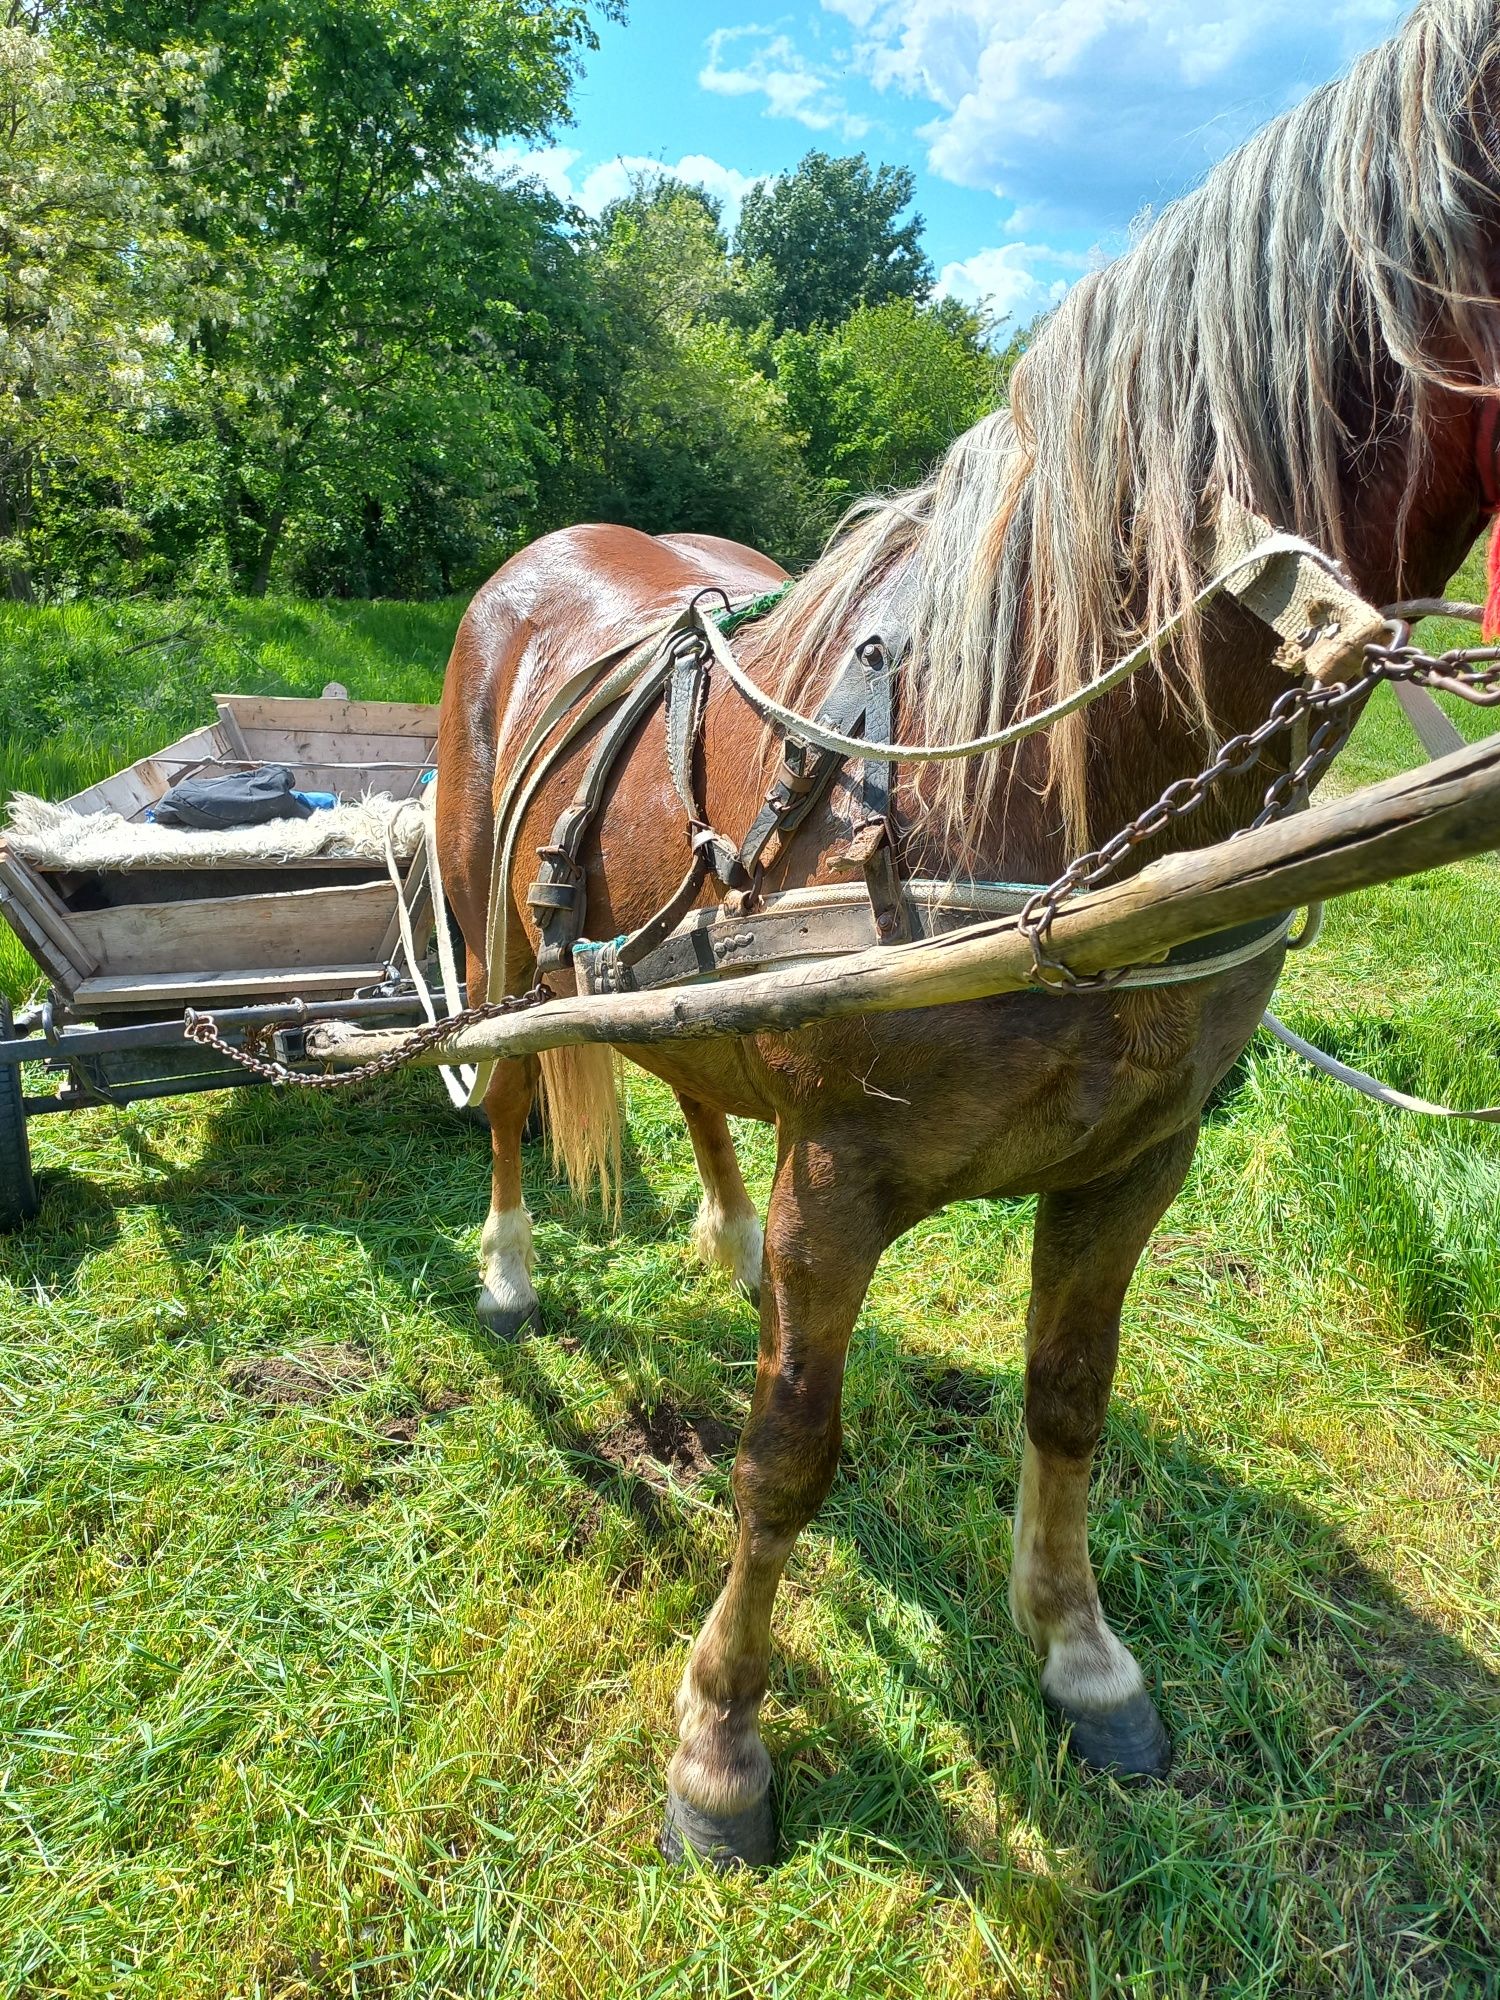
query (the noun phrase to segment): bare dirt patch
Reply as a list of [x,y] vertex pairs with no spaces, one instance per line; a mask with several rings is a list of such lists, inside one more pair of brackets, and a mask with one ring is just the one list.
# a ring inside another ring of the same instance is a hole
[[230,1387],[268,1407],[319,1406],[339,1396],[354,1393],[374,1379],[377,1369],[368,1355],[346,1344],[306,1348],[290,1354],[236,1357],[227,1363],[222,1374]]
[[1263,1290],[1262,1276],[1253,1262],[1246,1257],[1225,1252],[1201,1236],[1167,1234],[1154,1238],[1148,1250],[1150,1262],[1167,1268],[1167,1282],[1180,1283],[1184,1280],[1169,1268],[1175,1264],[1182,1266],[1184,1274],[1196,1271],[1216,1282],[1236,1286],[1247,1293],[1258,1294]]
[[918,1372],[911,1384],[915,1392],[932,1410],[957,1416],[977,1417],[989,1414],[996,1401],[996,1384],[977,1372],[951,1367],[937,1373]]
[[443,1392],[432,1398],[422,1409],[388,1419],[377,1426],[377,1434],[387,1445],[402,1446],[414,1442],[422,1426],[432,1420],[448,1414],[466,1404],[467,1399],[453,1392]]
[[648,1410],[633,1404],[620,1424],[589,1442],[593,1455],[631,1477],[638,1478],[659,1491],[666,1491],[672,1482],[693,1488],[716,1466],[728,1466],[738,1438],[736,1430],[716,1417],[681,1413],[667,1402]]

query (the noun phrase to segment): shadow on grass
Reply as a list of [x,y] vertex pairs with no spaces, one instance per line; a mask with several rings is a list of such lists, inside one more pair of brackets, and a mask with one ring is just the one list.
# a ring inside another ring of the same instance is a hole
[[[1140,1660],[1176,1744],[1169,1784],[1125,1786],[1060,1759],[1058,1731],[1041,1702],[1032,1650],[1011,1628],[1003,1597],[1023,1396],[1020,1367],[919,1369],[886,1328],[861,1323],[864,1357],[846,1404],[846,1466],[818,1521],[835,1555],[807,1584],[841,1628],[840,1654],[865,1654],[857,1685],[839,1685],[821,1662],[796,1649],[772,1667],[793,1715],[768,1731],[779,1774],[784,1845],[791,1851],[831,1831],[948,1881],[1016,1863],[1015,1834],[1034,1827],[1043,1847],[1083,1856],[1082,1877],[1108,1899],[1122,1872],[1122,1843],[1136,1853],[1157,1897],[1199,1898],[1224,1868],[1267,1906],[1266,1933],[1294,1923],[1298,1897],[1349,1897],[1343,1920],[1379,1942],[1370,1962],[1436,1994],[1493,1992],[1493,1829],[1500,1824],[1500,1677],[1390,1589],[1325,1520],[1293,1499],[1238,1481],[1185,1430],[1158,1427],[1117,1396],[1096,1464],[1089,1539],[1107,1616]],[[875,1452],[867,1441],[890,1426],[882,1379],[902,1381],[906,1427],[898,1451]],[[976,1493],[993,1495],[993,1528],[975,1533]],[[1049,1866],[1034,1862],[1020,1871],[1039,1894]],[[882,1713],[900,1724],[871,1727],[873,1683]]]
[[37,1284],[54,1293],[71,1284],[84,1260],[115,1243],[119,1235],[118,1202],[93,1181],[71,1169],[51,1167],[35,1176],[41,1206],[39,1216],[11,1234],[0,1234],[0,1270],[28,1289]]

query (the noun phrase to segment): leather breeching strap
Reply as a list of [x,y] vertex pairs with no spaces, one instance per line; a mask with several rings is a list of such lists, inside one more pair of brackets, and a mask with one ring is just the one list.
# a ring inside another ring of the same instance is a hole
[[[539,975],[571,961],[583,992],[616,992],[636,986],[635,967],[658,953],[696,904],[710,878],[718,886],[727,916],[740,917],[756,907],[763,876],[830,785],[845,758],[788,736],[762,806],[744,839],[737,844],[710,824],[704,806],[699,770],[714,656],[704,637],[705,607],[697,598],[668,633],[653,663],[606,720],[573,799],[555,824],[527,898],[540,932]],[[691,854],[689,869],[672,897],[648,922],[630,935],[599,943],[585,941],[586,887],[580,852],[601,809],[611,771],[659,698],[665,702],[667,765],[685,819]],[[849,869],[864,873],[878,941],[897,942],[911,933],[896,870],[892,816],[893,768],[889,761],[872,758],[863,765]],[[893,659],[884,639],[873,635],[853,650],[819,709],[822,725],[846,733],[861,729],[881,742],[892,728]]]

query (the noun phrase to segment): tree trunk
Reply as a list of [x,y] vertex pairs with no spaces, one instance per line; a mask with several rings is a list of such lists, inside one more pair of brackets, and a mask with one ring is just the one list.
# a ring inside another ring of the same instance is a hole
[[[26,512],[24,505],[18,506],[13,495],[12,481],[17,469],[17,455],[7,449],[0,458],[0,544],[8,542],[19,533]],[[13,602],[32,603],[36,597],[34,584],[26,563],[7,553],[0,561],[0,586],[6,599]],[[24,467],[20,479],[24,489]]]
[[287,510],[284,502],[278,500],[266,522],[248,594],[254,598],[263,598],[267,592],[274,560],[285,524]]

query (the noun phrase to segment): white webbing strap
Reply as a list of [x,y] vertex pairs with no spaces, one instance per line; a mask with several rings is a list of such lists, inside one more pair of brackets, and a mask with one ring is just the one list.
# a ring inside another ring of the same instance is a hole
[[1368,1074],[1340,1061],[1293,1032],[1270,1011],[1263,1015],[1263,1023],[1276,1038],[1322,1072],[1358,1092],[1384,1105],[1433,1117],[1493,1123],[1500,1123],[1500,1106],[1478,1109],[1448,1107],[1400,1092]]
[[1297,676],[1325,679],[1387,629],[1384,618],[1343,583],[1331,558],[1301,537],[1277,531],[1236,503],[1226,502],[1208,545],[1216,570],[1187,604],[1100,675],[1047,706],[990,734],[947,744],[876,742],[845,735],[779,701],[749,676],[711,617],[699,616],[698,625],[719,666],[750,706],[764,719],[803,742],[844,757],[918,763],[955,761],[1006,749],[1089,706],[1155,658],[1190,615],[1224,592],[1234,596],[1283,638],[1276,663]]
[[[1398,1091],[1369,1074],[1339,1060],[1289,1029],[1276,1015],[1267,1010],[1262,1024],[1281,1042],[1327,1076],[1383,1105],[1427,1116],[1500,1124],[1500,1106],[1474,1110],[1440,1105]],[[1393,689],[1404,714],[1430,760],[1462,747],[1466,740],[1427,690],[1410,683],[1396,682]],[[1321,904],[1315,908],[1303,933],[1289,940],[1290,949],[1302,949],[1313,943],[1321,926]]]
[[1429,759],[1435,759],[1465,747],[1466,740],[1441,708],[1428,690],[1413,683],[1397,681],[1393,687],[1398,704]]
[[[439,1018],[418,957],[409,906],[399,871],[388,825],[385,832],[387,869],[395,891],[398,926],[408,974],[414,985],[422,1009],[431,1025]],[[447,936],[447,912],[436,870],[435,841],[428,838],[426,856],[430,896],[439,942],[439,955],[444,979],[446,1012],[449,1018],[459,1011],[462,1003],[452,971],[452,950],[449,938],[446,964],[443,959],[442,943]],[[466,1067],[440,1066],[440,1075],[452,1103],[459,1109],[467,1105],[473,1072]],[[430,834],[431,816],[424,806],[424,835]],[[427,790],[435,792],[435,776]]]

